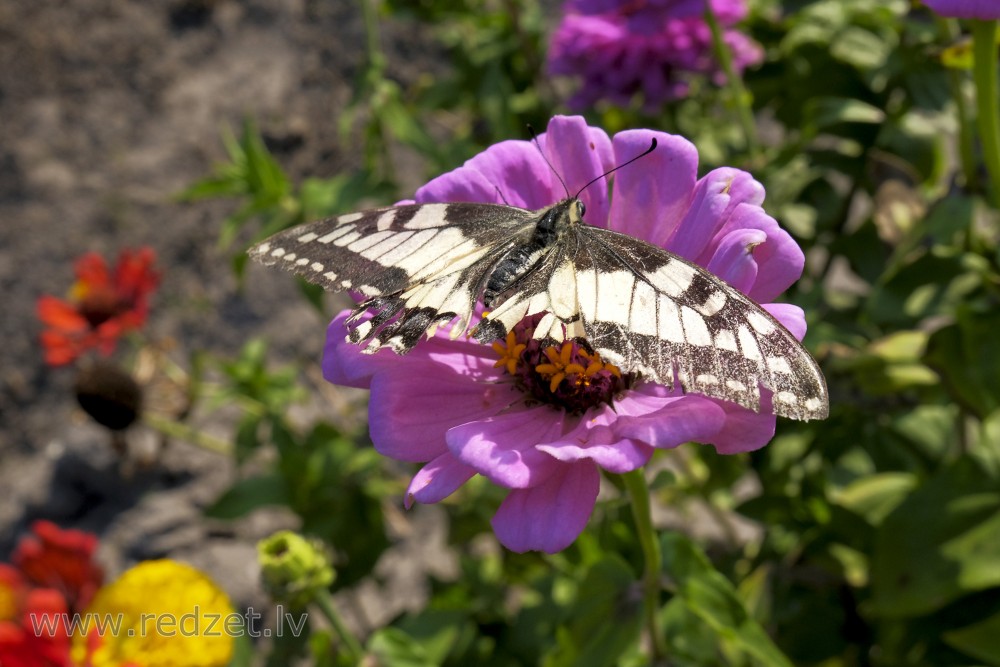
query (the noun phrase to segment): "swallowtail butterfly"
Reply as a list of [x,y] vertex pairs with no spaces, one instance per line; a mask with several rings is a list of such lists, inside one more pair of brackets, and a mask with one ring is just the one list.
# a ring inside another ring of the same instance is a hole
[[723,399],[760,412],[760,385],[771,391],[773,413],[796,419],[822,419],[828,415],[828,396],[824,378],[817,363],[785,327],[747,296],[694,263],[635,238],[585,223],[583,201],[573,196],[538,211],[487,203],[438,203],[405,205],[351,213],[285,230],[249,249],[250,256],[263,264],[281,266],[330,291],[352,290],[365,296],[349,317],[351,343],[366,344],[365,352],[374,352],[384,345],[403,355],[440,325],[455,320],[449,335],[456,339],[467,330],[479,301],[489,311],[470,333],[484,344],[503,337],[527,315],[546,313],[535,329],[535,337],[558,340],[582,338],[607,362],[660,384]]

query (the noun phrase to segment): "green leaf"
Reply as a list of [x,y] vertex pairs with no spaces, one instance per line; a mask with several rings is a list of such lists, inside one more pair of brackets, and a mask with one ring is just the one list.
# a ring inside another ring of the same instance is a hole
[[544,662],[545,667],[603,667],[616,664],[621,655],[637,644],[642,622],[642,594],[629,565],[617,556],[608,556],[591,567],[580,586],[578,597],[571,606],[572,616],[558,636],[558,648]]
[[885,33],[878,35],[868,30],[855,26],[850,26],[835,37],[830,45],[830,53],[837,60],[861,70],[870,70],[882,66],[885,62],[895,45],[885,38]]
[[721,638],[729,642],[747,655],[763,664],[775,667],[784,666],[791,667],[791,663],[770,638],[761,626],[748,614],[733,585],[726,577],[716,570],[702,551],[685,536],[672,532],[663,535],[662,540],[664,571],[673,581],[677,589],[677,594],[685,603],[689,611],[698,617]]
[[980,622],[957,630],[946,632],[942,635],[946,643],[967,654],[992,665],[1000,665],[1000,614],[996,614]]
[[237,482],[204,511],[206,515],[214,518],[225,519],[233,519],[238,518],[260,507],[271,505],[289,505],[289,499],[286,484],[283,477],[274,472],[243,479]]
[[955,324],[941,328],[932,335],[929,341],[925,361],[940,373],[951,393],[960,404],[981,418],[1000,408],[1000,355],[996,354],[997,333],[1000,329],[1000,311],[995,310],[985,313],[976,313],[964,307],[959,311]]
[[239,634],[233,638],[233,653],[232,658],[227,667],[252,667],[255,663],[256,652],[252,643],[246,634]]
[[376,631],[368,641],[368,649],[377,659],[377,664],[383,667],[436,667],[442,663],[430,656],[422,643],[398,628],[388,627]]
[[899,472],[887,472],[862,478],[831,494],[833,502],[863,517],[874,526],[878,526],[906,497],[909,492],[917,486],[917,477],[911,473]]
[[963,458],[938,473],[910,495],[887,516],[877,532],[872,561],[872,611],[881,616],[892,618],[916,616],[934,611],[965,594],[1000,585],[1000,491],[996,479],[989,476],[969,458]]
[[829,97],[822,97],[811,100],[806,109],[806,115],[817,130],[842,123],[858,123],[879,124],[885,121],[885,112],[874,106],[857,99]]

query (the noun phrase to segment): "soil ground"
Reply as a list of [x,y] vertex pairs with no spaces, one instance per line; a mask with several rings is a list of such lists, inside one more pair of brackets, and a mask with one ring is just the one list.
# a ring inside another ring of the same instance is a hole
[[[10,0],[0,4],[0,289],[4,308],[0,334],[0,561],[34,518],[44,518],[99,534],[102,560],[112,575],[139,559],[169,556],[188,561],[212,574],[240,605],[264,605],[257,583],[254,543],[278,527],[294,526],[294,518],[281,512],[258,512],[242,522],[223,524],[202,519],[201,510],[234,480],[229,459],[174,441],[154,468],[125,476],[104,432],[83,418],[72,397],[73,370],[48,368],[43,364],[34,305],[41,294],[63,295],[73,280],[73,260],[90,249],[113,259],[121,248],[148,245],[155,249],[163,276],[148,327],[152,338],[175,341],[181,351],[198,349],[225,356],[234,354],[251,336],[267,336],[273,358],[310,365],[318,360],[326,324],[296,296],[292,281],[251,268],[244,291],[238,291],[226,252],[216,247],[220,222],[234,209],[231,202],[178,203],[174,196],[226,157],[220,139],[222,128],[238,130],[245,116],[255,118],[290,178],[328,177],[351,165],[354,148],[339,143],[336,118],[347,102],[364,57],[363,21],[357,3],[340,0],[77,0]],[[421,65],[413,27],[384,26],[389,61],[404,63],[412,75]],[[373,622],[393,610],[371,595],[360,598]],[[443,526],[429,513],[424,541],[428,546],[442,538]]]

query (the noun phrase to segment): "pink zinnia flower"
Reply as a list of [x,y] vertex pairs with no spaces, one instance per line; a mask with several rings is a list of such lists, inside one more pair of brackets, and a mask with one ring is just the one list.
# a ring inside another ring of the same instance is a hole
[[[333,383],[371,389],[370,432],[377,451],[396,460],[426,463],[411,481],[404,503],[433,503],[447,497],[477,473],[510,490],[492,521],[500,542],[513,551],[559,551],[572,543],[586,525],[598,493],[601,469],[620,474],[643,466],[657,449],[668,449],[690,441],[712,444],[720,453],[746,452],[762,447],[773,437],[775,422],[765,393],[762,415],[729,403],[634,379],[572,341],[544,349],[530,335],[537,318],[529,316],[504,339],[488,347],[470,339],[450,340],[446,331],[434,335],[403,357],[384,351],[370,356],[345,341],[347,310],[331,323],[323,362],[325,377]],[[624,131],[611,138],[579,117],[555,117],[538,140],[539,147],[574,192],[609,169],[646,150],[655,136],[660,145],[652,154],[614,173],[613,186],[603,178],[582,192],[588,222],[636,236],[699,263],[761,303],[771,302],[800,276],[804,259],[797,245],[760,206],[765,191],[747,172],[722,167],[697,180],[697,150],[682,137],[649,130]],[[500,193],[512,205],[536,210],[564,198],[566,193],[536,146],[526,141],[506,141],[493,146],[450,173],[438,177],[417,191],[417,203],[465,201],[502,203]],[[764,307],[800,339],[806,329],[802,309],[786,304],[771,304]]]
[[[711,31],[704,18],[705,0],[571,0],[565,4],[565,15],[554,35],[549,50],[548,67],[551,74],[580,78],[582,84],[568,103],[575,109],[587,108],[602,98],[621,106],[628,106],[636,94],[641,92],[646,108],[654,108],[666,101],[687,96],[691,75],[709,75],[717,84],[725,83],[724,75],[713,53]],[[763,53],[759,46],[743,34],[729,28],[747,14],[745,0],[712,0],[712,8],[724,32],[724,39],[732,52],[734,69],[738,72],[761,61]]]
[[996,0],[924,0],[925,4],[934,11],[942,16],[964,18],[972,18],[985,20],[1000,19],[1000,1]]

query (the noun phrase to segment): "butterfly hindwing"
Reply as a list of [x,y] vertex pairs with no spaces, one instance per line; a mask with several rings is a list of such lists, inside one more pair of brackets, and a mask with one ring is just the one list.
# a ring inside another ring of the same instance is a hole
[[[731,401],[759,412],[761,385],[772,392],[772,410],[777,414],[803,420],[824,417],[828,408],[825,381],[817,364],[790,332],[750,298],[697,265],[650,244],[610,230],[580,224],[576,233],[552,250],[546,262],[531,279],[518,286],[517,295],[489,316],[505,329],[519,314],[546,311],[553,315],[539,322],[535,336],[555,339],[582,337],[607,361],[671,388],[677,380],[685,390]],[[490,335],[504,334],[495,325]]]

